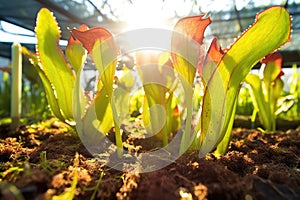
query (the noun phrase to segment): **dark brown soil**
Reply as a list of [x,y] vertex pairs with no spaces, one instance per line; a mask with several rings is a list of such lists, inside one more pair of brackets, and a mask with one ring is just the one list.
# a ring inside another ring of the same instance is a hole
[[93,157],[84,147],[71,129],[53,119],[39,125],[25,126],[21,127],[19,131],[9,134],[9,126],[0,126],[0,199],[18,199],[16,194],[20,192],[25,199],[50,199],[54,196],[69,191],[76,173],[78,182],[76,186],[74,199],[90,199],[94,194],[94,199],[187,199],[244,199],[248,200],[255,199],[300,199],[300,126],[296,129],[285,131],[280,131],[270,134],[265,134],[255,130],[239,128],[234,129],[228,153],[218,159],[211,154],[203,158],[199,158],[196,152],[186,153],[173,163],[163,169],[152,172],[140,174],[134,173],[125,173],[109,168]]

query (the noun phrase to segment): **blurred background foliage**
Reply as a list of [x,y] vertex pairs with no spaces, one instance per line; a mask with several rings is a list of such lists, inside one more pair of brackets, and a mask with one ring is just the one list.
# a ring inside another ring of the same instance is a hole
[[[49,118],[51,115],[45,95],[44,89],[40,79],[36,71],[26,57],[24,57],[23,62],[22,88],[22,111],[21,116],[25,121],[29,123]],[[0,70],[0,115],[0,119],[3,119],[3,122],[7,122],[7,120],[10,116],[10,108],[11,99],[10,101],[11,89],[11,81],[10,64],[9,66],[1,67]]]

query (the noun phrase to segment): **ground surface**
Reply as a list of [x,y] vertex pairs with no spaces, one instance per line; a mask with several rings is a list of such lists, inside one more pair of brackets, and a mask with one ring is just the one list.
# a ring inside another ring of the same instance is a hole
[[228,153],[220,158],[216,158],[212,155],[208,155],[204,158],[198,158],[197,153],[186,153],[175,162],[160,170],[144,174],[124,173],[107,167],[99,161],[94,159],[68,127],[53,120],[39,125],[23,126],[18,132],[9,134],[9,126],[0,126],[0,199],[17,199],[20,192],[25,199],[49,199],[54,196],[58,199],[67,199],[67,194],[71,200],[74,194],[74,199],[201,199],[244,199],[248,200],[255,199],[300,199],[300,128],[284,131],[278,131],[272,134],[264,134],[256,130],[237,128],[233,129],[233,136]]

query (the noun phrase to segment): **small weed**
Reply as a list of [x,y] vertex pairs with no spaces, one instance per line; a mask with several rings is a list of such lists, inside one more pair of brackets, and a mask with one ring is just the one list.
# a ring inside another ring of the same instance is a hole
[[50,173],[53,173],[55,171],[47,162],[46,151],[42,151],[40,154],[40,158],[41,162],[39,165],[39,167],[45,170]]

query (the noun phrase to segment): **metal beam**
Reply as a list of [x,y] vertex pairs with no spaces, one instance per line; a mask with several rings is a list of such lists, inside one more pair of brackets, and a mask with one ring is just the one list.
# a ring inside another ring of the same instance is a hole
[[72,21],[79,24],[86,24],[86,22],[79,18],[75,15],[72,14],[59,6],[52,2],[43,0],[34,0],[36,1],[53,11],[60,13],[60,14],[65,16],[71,20]]

